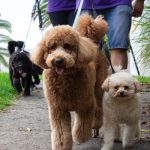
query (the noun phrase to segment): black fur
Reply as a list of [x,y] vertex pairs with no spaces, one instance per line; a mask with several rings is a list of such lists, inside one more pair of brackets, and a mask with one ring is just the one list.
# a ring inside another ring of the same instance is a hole
[[[9,61],[9,70],[10,78],[12,85],[17,91],[19,93],[23,91],[23,95],[26,96],[30,96],[30,88],[33,88],[35,85],[40,83],[39,75],[42,74],[42,69],[40,68],[36,65],[32,63],[29,57],[29,53],[26,51],[22,51],[21,49],[23,48],[24,44],[24,42],[20,41],[9,41],[8,44],[8,48],[10,56]],[[32,75],[34,79],[34,81],[32,81],[32,80]]]

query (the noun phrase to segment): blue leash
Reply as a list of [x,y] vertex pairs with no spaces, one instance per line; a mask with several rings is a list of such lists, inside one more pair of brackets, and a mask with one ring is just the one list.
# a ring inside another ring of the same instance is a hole
[[84,0],[81,0],[79,6],[75,19],[73,25],[73,29],[76,29],[77,23],[81,12]]

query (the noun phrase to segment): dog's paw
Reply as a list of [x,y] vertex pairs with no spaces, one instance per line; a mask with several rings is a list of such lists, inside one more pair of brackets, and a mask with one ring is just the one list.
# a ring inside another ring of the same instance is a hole
[[28,92],[24,92],[23,95],[25,97],[30,96],[30,93]]
[[132,146],[132,142],[128,142],[130,143],[123,143],[122,147],[125,148],[131,148]]
[[92,129],[92,137],[95,138],[99,137],[99,129]]
[[121,139],[117,138],[116,139],[115,137],[114,142],[119,143],[121,142]]
[[34,80],[34,84],[38,85],[39,83],[40,85],[40,80]]
[[111,150],[111,148],[107,146],[104,145],[101,149],[102,150]]

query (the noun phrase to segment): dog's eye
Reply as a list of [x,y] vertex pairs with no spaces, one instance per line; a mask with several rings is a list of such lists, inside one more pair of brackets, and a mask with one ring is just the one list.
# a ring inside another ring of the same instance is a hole
[[66,43],[65,43],[63,47],[64,49],[71,50],[72,48],[72,46],[70,44]]
[[118,90],[119,86],[117,86],[113,87],[117,90]]
[[130,88],[128,86],[124,86],[124,90],[125,88],[126,90]]
[[48,49],[51,50],[55,50],[56,48],[56,43],[55,43],[52,45],[48,46]]

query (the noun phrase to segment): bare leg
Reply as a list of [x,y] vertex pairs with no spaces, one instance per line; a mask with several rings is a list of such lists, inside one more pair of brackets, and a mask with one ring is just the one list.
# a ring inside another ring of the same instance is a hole
[[111,52],[111,61],[113,66],[117,65],[118,67],[119,65],[122,66],[122,69],[126,69],[128,64],[128,61],[127,50],[123,49],[112,49]]
[[104,144],[101,150],[111,150],[113,147],[114,138],[115,130],[115,125],[113,124],[109,124],[105,123],[104,126]]
[[72,143],[71,126],[71,117],[69,112],[57,110],[53,110],[51,109],[49,113],[50,115],[50,120],[52,131],[51,135],[52,143],[52,150],[71,150],[72,148]]
[[75,124],[74,124],[72,133],[73,135],[73,140],[77,142],[82,143],[90,139],[92,135],[92,123],[94,115],[94,111],[90,109],[91,110],[86,111],[82,112],[84,111],[80,111],[76,113],[76,115]]

